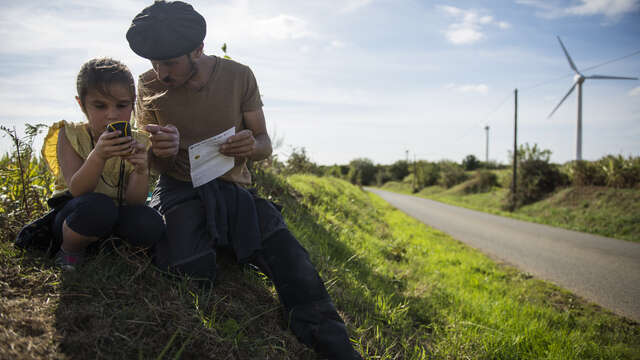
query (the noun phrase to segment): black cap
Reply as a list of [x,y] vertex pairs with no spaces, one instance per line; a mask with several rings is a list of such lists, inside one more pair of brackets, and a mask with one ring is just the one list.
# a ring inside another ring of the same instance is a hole
[[126,37],[132,50],[140,56],[152,60],[164,60],[181,56],[189,53],[197,48],[203,41],[206,34],[206,23],[204,17],[194,10],[192,6],[180,1],[156,1],[154,4],[144,9],[134,18],[130,27],[127,32]]

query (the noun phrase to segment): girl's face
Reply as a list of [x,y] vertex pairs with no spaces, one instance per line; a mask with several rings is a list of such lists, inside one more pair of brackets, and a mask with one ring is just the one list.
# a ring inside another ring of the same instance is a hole
[[[91,128],[94,136],[98,137],[105,131],[108,124],[117,121],[125,121],[129,122],[133,106],[133,97],[129,89],[126,85],[116,83],[109,86],[108,93],[112,96],[106,96],[95,89],[89,89],[84,100],[84,110]],[[76,98],[82,109],[83,105],[82,100],[77,97]]]

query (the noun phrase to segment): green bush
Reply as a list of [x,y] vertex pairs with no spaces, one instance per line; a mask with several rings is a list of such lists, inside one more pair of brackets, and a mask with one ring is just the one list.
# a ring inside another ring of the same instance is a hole
[[504,169],[508,168],[508,165],[501,164],[496,162],[497,161],[490,161],[486,162],[480,162],[480,166],[479,167],[484,169],[491,170]]
[[516,191],[513,194],[513,184],[510,184],[511,191],[507,206],[510,210],[540,200],[560,186],[567,184],[568,180],[561,172],[558,166],[550,163],[551,150],[542,150],[535,144],[531,148],[527,142],[518,149],[518,162]]
[[470,184],[464,188],[464,193],[481,193],[490,191],[493,187],[498,186],[498,178],[496,174],[490,171],[486,170],[481,170],[475,174]]
[[573,161],[565,165],[565,169],[571,180],[571,183],[575,186],[604,186],[616,188],[632,188],[640,184],[640,157],[630,157],[626,159],[620,155],[608,155],[596,161]]
[[396,181],[402,181],[409,173],[409,163],[405,160],[399,160],[394,163],[388,167],[388,172],[391,180]]
[[441,161],[440,164],[440,176],[437,182],[442,186],[446,188],[450,188],[465,181],[468,177],[465,173],[464,169],[456,163],[449,161]]
[[471,155],[467,155],[462,161],[462,164],[463,168],[467,171],[471,171],[477,169],[481,166],[481,163],[474,155],[470,154]]
[[421,188],[432,186],[437,184],[440,177],[441,168],[439,164],[426,161],[419,161],[416,163],[416,167],[418,175],[418,187]]
[[598,161],[606,177],[606,185],[610,187],[619,188],[631,188],[640,183],[640,158],[634,158],[630,157],[626,159],[619,155],[618,156],[608,155]]
[[362,185],[370,185],[374,184],[375,180],[376,172],[376,167],[371,160],[364,158],[359,158],[351,161],[349,165],[350,167],[349,171],[347,175],[348,180],[353,184]]
[[568,172],[571,182],[575,186],[605,186],[607,181],[607,175],[601,165],[595,162],[583,161],[574,161],[569,164]]
[[304,147],[300,148],[294,148],[291,154],[287,160],[286,165],[284,169],[284,174],[308,173],[306,174],[322,175],[322,171],[320,169],[316,164],[312,162],[308,156]]
[[344,167],[346,171],[343,172],[343,166],[338,165],[334,165],[326,168],[324,172],[324,175],[339,178],[345,178],[348,173],[348,167]]
[[389,181],[394,181],[394,179],[388,168],[384,166],[378,166],[377,169],[375,177],[375,182],[377,186],[381,186],[385,183]]

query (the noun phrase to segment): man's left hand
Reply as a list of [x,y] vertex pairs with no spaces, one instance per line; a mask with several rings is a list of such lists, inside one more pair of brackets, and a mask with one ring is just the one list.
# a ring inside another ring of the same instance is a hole
[[226,142],[222,146],[221,144],[220,152],[224,155],[232,157],[251,157],[256,149],[256,141],[251,130],[245,129],[228,138]]

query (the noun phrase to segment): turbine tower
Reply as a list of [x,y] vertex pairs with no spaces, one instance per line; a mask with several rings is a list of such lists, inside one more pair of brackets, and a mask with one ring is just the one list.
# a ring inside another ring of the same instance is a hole
[[586,79],[604,79],[627,80],[638,80],[638,78],[632,77],[623,77],[599,75],[584,76],[576,67],[564,45],[559,37],[557,37],[559,42],[572,70],[577,74],[574,77],[574,83],[567,93],[549,115],[549,119],[573,91],[577,84],[578,90],[578,97],[577,105],[578,109],[577,120],[577,132],[576,155],[576,160],[582,160],[582,85]]

